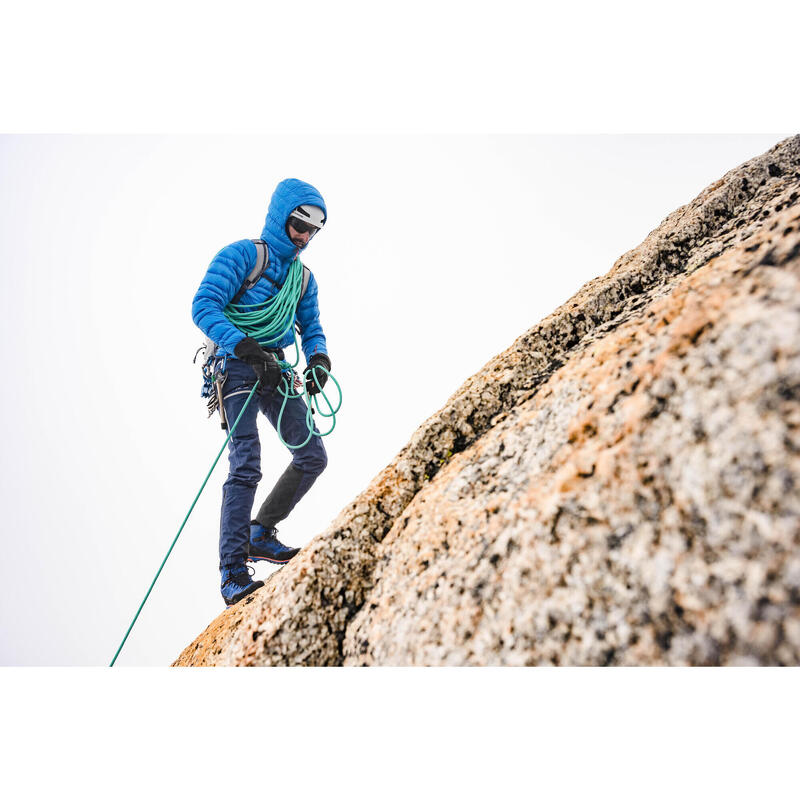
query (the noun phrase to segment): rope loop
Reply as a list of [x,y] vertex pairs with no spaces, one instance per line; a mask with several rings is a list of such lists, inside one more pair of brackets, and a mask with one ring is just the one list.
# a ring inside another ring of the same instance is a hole
[[[281,442],[291,450],[302,448],[310,441],[312,436],[328,436],[336,426],[335,416],[342,404],[341,386],[327,369],[321,365],[314,366],[310,374],[319,392],[309,396],[304,379],[302,393],[294,393],[294,369],[300,363],[300,350],[294,325],[297,307],[302,290],[303,266],[298,257],[291,263],[285,282],[276,295],[259,304],[228,304],[223,313],[237,328],[266,347],[279,344],[290,330],[293,332],[295,355],[293,362],[278,359],[279,366],[284,373],[284,379],[277,387],[283,398],[276,428]],[[285,441],[281,432],[281,423],[286,404],[295,397],[302,397],[307,405],[306,422],[309,434],[300,445],[292,445]],[[340,396],[335,409],[322,388],[316,374],[316,369],[321,369],[336,386]],[[314,406],[322,417],[332,418],[332,424],[329,430],[323,433],[316,431],[313,419]],[[321,409],[319,399],[320,394],[327,405],[328,413]]]

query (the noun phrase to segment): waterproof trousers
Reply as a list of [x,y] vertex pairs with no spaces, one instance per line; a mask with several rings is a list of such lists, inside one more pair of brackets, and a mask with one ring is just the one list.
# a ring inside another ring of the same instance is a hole
[[[244,564],[248,555],[250,527],[254,500],[261,474],[261,455],[257,420],[259,411],[264,414],[273,427],[277,428],[279,414],[284,397],[276,390],[267,389],[256,393],[244,412],[229,442],[229,475],[223,486],[219,550],[221,568]],[[327,455],[320,436],[312,436],[306,445],[290,451],[292,460],[254,518],[266,528],[271,528],[286,517],[326,467]],[[240,360],[228,358],[223,392],[223,402],[229,426],[233,426],[257,378],[252,368]],[[287,402],[280,425],[280,432],[285,442],[296,446],[308,437],[306,419],[307,407],[301,396]]]

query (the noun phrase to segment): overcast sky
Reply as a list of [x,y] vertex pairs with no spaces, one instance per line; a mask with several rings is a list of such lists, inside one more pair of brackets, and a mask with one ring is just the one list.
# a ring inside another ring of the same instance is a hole
[[[199,371],[191,359],[203,336],[191,323],[190,304],[211,257],[232,240],[259,237],[271,193],[279,180],[295,176],[316,185],[327,201],[330,221],[303,256],[317,278],[322,323],[344,400],[333,435],[325,439],[330,466],[279,531],[286,544],[304,546],[393,459],[420,423],[442,406],[466,378],[644,238],[665,216],[735,166],[763,152],[783,137],[776,134],[741,136],[274,136],[5,136],[0,139],[0,242],[2,325],[5,349],[2,407],[2,609],[0,613],[0,663],[7,665],[101,665],[109,663],[224,438],[216,418],[207,421]],[[217,551],[220,496],[228,465],[223,455],[118,661],[119,665],[168,665],[221,611]],[[263,480],[255,501],[260,504],[290,458],[262,419]],[[257,576],[265,579],[273,567],[258,565]]]

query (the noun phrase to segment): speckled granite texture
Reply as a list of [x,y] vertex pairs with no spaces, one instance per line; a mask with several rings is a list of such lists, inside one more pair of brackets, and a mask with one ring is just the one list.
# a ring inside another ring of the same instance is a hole
[[416,433],[395,460],[301,554],[246,600],[223,613],[177,658],[176,665],[275,665],[800,664],[800,141],[798,135],[730,172],[664,221],[646,240],[469,379]]

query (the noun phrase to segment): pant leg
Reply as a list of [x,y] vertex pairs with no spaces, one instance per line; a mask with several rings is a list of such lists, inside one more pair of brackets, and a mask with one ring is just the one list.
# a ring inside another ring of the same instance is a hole
[[[250,518],[258,484],[261,478],[260,463],[260,445],[257,424],[259,406],[257,393],[247,406],[228,444],[229,454],[229,475],[223,486],[219,544],[220,568],[245,563],[248,555]],[[229,359],[227,367],[227,376],[223,390],[223,401],[229,426],[233,425],[242,409],[256,380],[255,374],[251,367],[237,360]]]
[[[301,448],[291,450],[292,462],[278,480],[256,516],[256,520],[266,528],[271,528],[287,517],[298,502],[308,491],[327,465],[327,456],[321,437],[312,435],[308,442]],[[285,442],[296,445],[304,441],[309,435],[306,419],[307,406],[301,397],[295,397],[288,400],[280,421],[280,432]],[[264,393],[260,399],[261,409],[276,430],[283,398],[278,391]],[[319,432],[314,424],[314,430]]]

